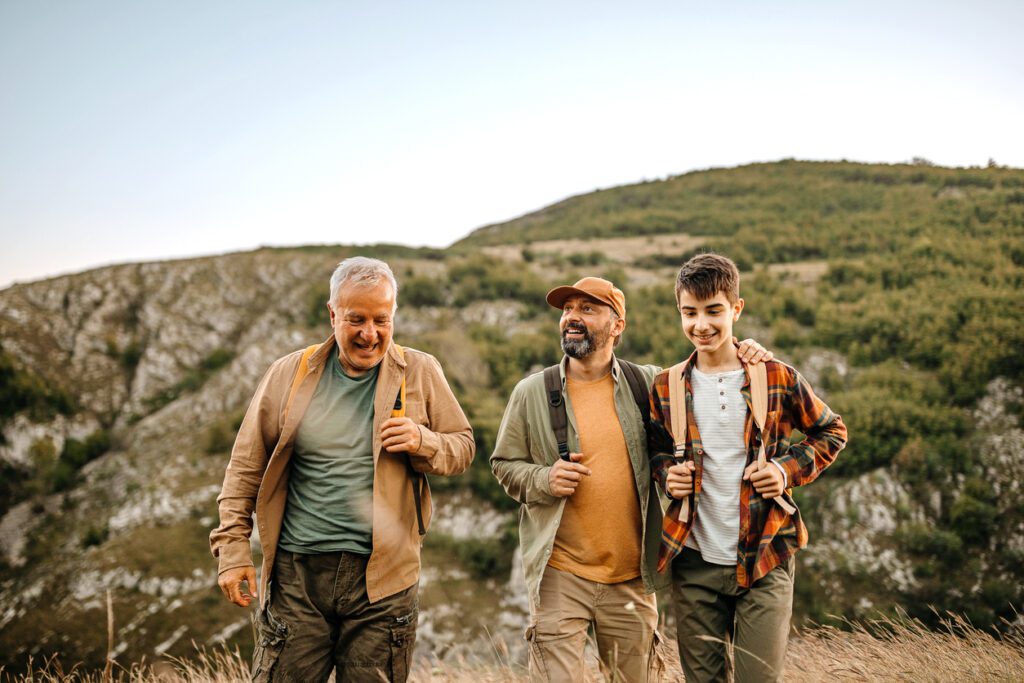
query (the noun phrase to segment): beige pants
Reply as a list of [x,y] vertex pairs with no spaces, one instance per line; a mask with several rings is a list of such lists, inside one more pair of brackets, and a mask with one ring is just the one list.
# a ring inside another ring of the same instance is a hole
[[526,638],[529,644],[529,668],[531,681],[562,683],[584,680],[584,651],[589,626],[593,625],[598,653],[608,680],[632,683],[644,683],[649,680],[658,616],[655,594],[645,594],[642,578],[615,584],[600,584],[547,566],[540,587],[540,608],[531,607],[531,623],[526,632]]

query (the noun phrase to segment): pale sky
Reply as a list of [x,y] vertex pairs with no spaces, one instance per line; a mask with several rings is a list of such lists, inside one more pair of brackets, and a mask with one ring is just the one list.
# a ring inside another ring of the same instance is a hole
[[0,286],[107,264],[244,250],[263,245],[388,242],[444,247],[484,224],[506,220],[578,193],[705,168],[785,158],[899,162],[920,156],[942,165],[1024,164],[1024,4],[1018,0],[945,2],[630,2],[464,2],[280,2],[0,0]]

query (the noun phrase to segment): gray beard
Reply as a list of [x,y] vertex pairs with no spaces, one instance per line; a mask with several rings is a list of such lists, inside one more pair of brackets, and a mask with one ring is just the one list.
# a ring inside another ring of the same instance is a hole
[[564,353],[568,356],[575,359],[582,359],[591,354],[594,350],[593,338],[589,331],[584,331],[584,338],[577,340],[569,340],[563,335],[561,341],[561,347]]

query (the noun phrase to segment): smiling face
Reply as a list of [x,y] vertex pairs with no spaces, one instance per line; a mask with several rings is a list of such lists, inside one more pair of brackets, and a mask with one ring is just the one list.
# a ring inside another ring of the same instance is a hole
[[337,343],[341,365],[346,374],[353,377],[363,375],[381,362],[391,342],[393,331],[393,319],[395,311],[395,293],[387,281],[373,284],[350,283],[342,286],[338,293],[337,301],[333,305],[328,304],[332,326]]
[[582,359],[607,346],[613,344],[615,338],[620,335],[624,327],[624,321],[614,314],[610,306],[600,303],[581,295],[568,297],[563,306],[560,322],[561,342],[562,351],[571,358]]
[[733,325],[739,318],[745,302],[740,298],[731,303],[725,293],[720,291],[710,298],[700,300],[688,290],[684,289],[677,294],[683,332],[696,348],[700,356],[716,357],[727,349],[731,351],[733,332]]

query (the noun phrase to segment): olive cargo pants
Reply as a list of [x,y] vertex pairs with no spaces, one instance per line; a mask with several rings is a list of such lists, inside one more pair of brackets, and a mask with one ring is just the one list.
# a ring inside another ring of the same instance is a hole
[[306,682],[327,681],[333,669],[338,681],[369,682],[391,681],[402,683],[408,678],[417,620],[417,585],[371,604],[366,594],[365,575],[368,556],[345,552],[304,555],[279,549],[275,560],[269,604],[253,616],[256,645],[253,656],[252,677],[253,682]]
[[685,547],[672,564],[672,589],[680,659],[687,683],[726,680],[727,644],[731,642],[734,653],[735,683],[781,681],[792,611],[793,594],[794,558],[772,570],[749,588],[738,588],[736,581],[736,567],[706,563],[697,550]]

